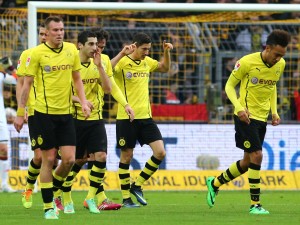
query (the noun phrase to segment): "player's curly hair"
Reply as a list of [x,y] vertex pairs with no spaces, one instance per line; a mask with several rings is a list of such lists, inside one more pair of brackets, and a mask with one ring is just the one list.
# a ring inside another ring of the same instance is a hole
[[279,45],[283,47],[287,47],[291,39],[291,38],[290,34],[286,31],[285,30],[275,29],[269,35],[266,42],[267,45]]

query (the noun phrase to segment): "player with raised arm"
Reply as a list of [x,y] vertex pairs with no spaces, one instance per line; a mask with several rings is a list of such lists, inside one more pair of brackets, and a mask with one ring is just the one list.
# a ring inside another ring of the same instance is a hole
[[[206,181],[208,190],[207,197],[207,202],[210,208],[215,205],[215,199],[220,187],[248,171],[248,178],[250,189],[250,214],[269,214],[269,211],[263,208],[260,201],[260,172],[263,155],[262,150],[262,146],[265,137],[268,117],[271,109],[272,117],[272,125],[275,126],[280,123],[280,118],[277,111],[277,90],[276,85],[284,71],[285,65],[285,61],[282,57],[285,55],[290,38],[290,36],[285,30],[273,30],[267,38],[265,49],[261,52],[252,53],[243,57],[237,61],[233,70],[226,84],[225,89],[228,97],[236,109],[234,111],[235,135],[236,146],[244,151],[244,155],[242,159],[231,164],[227,170],[226,170],[217,177],[208,177]],[[237,96],[235,88],[240,83],[239,98]]]
[[[146,33],[136,33],[133,38],[134,48],[132,53],[122,58],[116,65],[114,69],[114,77],[122,92],[131,106],[135,113],[135,119],[132,123],[129,117],[122,109],[121,105],[118,106],[117,121],[116,120],[117,147],[121,149],[119,168],[119,177],[121,185],[121,189],[123,198],[123,207],[133,208],[141,206],[132,201],[130,194],[131,192],[142,205],[148,205],[143,195],[142,188],[143,183],[151,177],[159,167],[166,154],[161,134],[156,124],[152,118],[149,91],[149,80],[151,72],[168,72],[171,63],[170,56],[170,51],[173,47],[171,43],[163,42],[163,61],[160,62],[148,56],[151,48],[152,40]],[[135,181],[130,185],[130,173],[129,169],[131,160],[133,157],[133,150],[138,140],[141,146],[147,144],[151,147],[153,154],[150,159],[146,162],[145,166]]]
[[[107,136],[102,115],[104,100],[103,101],[104,93],[111,93],[114,98],[122,105],[123,109],[126,113],[131,115],[131,119],[134,120],[134,113],[127,102],[125,98],[116,84],[113,78],[112,68],[109,57],[101,53],[105,47],[107,38],[104,30],[97,30],[96,32],[88,31],[82,31],[78,36],[78,48],[82,67],[81,72],[81,78],[84,86],[86,97],[92,110],[90,117],[86,121],[81,112],[81,107],[78,103],[79,98],[75,95],[73,98],[74,104],[74,116],[77,140],[76,155],[76,160],[72,170],[62,188],[64,194],[63,196],[65,209],[64,213],[75,213],[71,196],[71,189],[73,180],[80,170],[83,165],[87,162],[87,157],[89,157],[89,166],[90,170],[89,175],[90,184],[88,193],[84,201],[84,207],[88,208],[91,213],[98,213],[102,210],[114,210],[119,209],[121,205],[110,201],[104,192],[103,181],[106,170],[107,146]],[[95,200],[95,196],[97,196],[97,206]]]
[[[84,94],[84,90],[79,71],[81,68],[80,60],[76,46],[73,44],[63,41],[64,35],[64,24],[61,18],[56,16],[49,16],[45,21],[47,39],[46,43],[40,45],[32,50],[27,60],[27,64],[26,73],[18,104],[17,117],[14,124],[17,131],[21,130],[24,122],[25,106],[27,102],[30,89],[36,76],[36,100],[34,108],[35,123],[37,130],[37,142],[42,151],[42,161],[40,173],[40,184],[42,196],[44,204],[45,219],[59,219],[53,203],[53,190],[60,188],[72,167],[75,160],[75,155],[76,137],[74,123],[72,116],[72,98],[71,85],[73,80],[75,88],[80,100],[84,116],[88,118],[90,114],[90,109]],[[61,162],[52,174],[52,169],[56,158],[58,146],[61,153]]]

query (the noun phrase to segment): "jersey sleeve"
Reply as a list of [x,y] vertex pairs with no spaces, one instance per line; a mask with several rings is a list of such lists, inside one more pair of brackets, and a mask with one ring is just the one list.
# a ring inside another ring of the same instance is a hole
[[111,76],[110,78],[112,86],[112,89],[111,94],[117,102],[123,106],[124,108],[127,103],[128,105],[128,103],[123,94],[116,83],[113,77]]
[[27,58],[28,56],[27,51],[23,51],[18,61],[17,72],[16,71],[17,76],[25,76],[26,68],[26,64]]
[[75,46],[74,47],[74,55],[75,53],[74,63],[72,71],[79,71],[81,69],[81,65],[79,53]]
[[242,80],[244,76],[248,73],[248,69],[249,67],[247,62],[242,58],[241,60],[240,58],[240,60],[236,62],[235,66],[230,76],[234,76],[237,80]]
[[36,48],[31,51],[26,60],[25,65],[26,69],[25,70],[25,75],[30,76],[34,76],[38,73],[39,61],[40,53],[39,55],[36,49],[38,48]]
[[155,71],[158,67],[159,63],[158,61],[149,57],[146,57],[145,59],[147,62],[150,68],[150,72],[151,72]]
[[243,60],[239,60],[241,61],[237,61],[234,68],[227,81],[225,87],[225,91],[229,99],[234,106],[235,107],[235,111],[239,112],[245,110],[238,99],[237,96],[235,89],[235,88],[241,80],[247,73],[247,66],[248,65],[244,64]]

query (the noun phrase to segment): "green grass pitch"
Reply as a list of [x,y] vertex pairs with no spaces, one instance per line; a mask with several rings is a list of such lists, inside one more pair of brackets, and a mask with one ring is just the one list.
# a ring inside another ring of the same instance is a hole
[[[164,191],[145,191],[145,196],[149,204],[140,208],[132,209],[126,209],[122,208],[117,211],[103,211],[99,214],[90,214],[87,210],[82,207],[82,202],[87,192],[73,192],[72,196],[74,201],[76,213],[71,215],[66,215],[61,211],[59,220],[47,220],[43,219],[42,201],[40,192],[34,194],[34,203],[32,209],[24,209],[21,202],[21,193],[0,193],[0,223],[4,225],[34,225],[38,224],[73,225],[87,225],[91,224],[102,225],[196,225],[233,225],[237,224],[250,225],[256,224],[269,225],[300,224],[300,196],[298,191],[262,191],[261,198],[263,206],[270,211],[270,215],[249,215],[248,211],[249,207],[249,191],[220,191],[214,208],[209,209],[206,203],[206,192],[184,191],[174,191],[170,192]],[[110,191],[106,193],[114,202],[121,202],[121,194],[117,191]]]

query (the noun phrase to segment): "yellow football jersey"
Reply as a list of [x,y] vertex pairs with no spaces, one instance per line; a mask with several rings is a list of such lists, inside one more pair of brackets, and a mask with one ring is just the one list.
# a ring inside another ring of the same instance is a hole
[[51,114],[71,114],[72,104],[72,90],[71,92],[72,74],[73,71],[79,71],[81,67],[79,55],[75,45],[64,41],[62,48],[56,49],[51,48],[46,44],[42,44],[33,49],[27,60],[26,75],[36,77],[36,95],[35,110],[36,110],[42,113]]
[[[114,69],[114,77],[117,84],[121,90],[127,101],[135,113],[135,119],[144,119],[152,117],[150,102],[149,89],[149,79],[150,73],[154,71],[158,66],[158,61],[151,58],[147,57],[143,60],[134,61],[129,56],[125,56],[118,62]],[[117,119],[128,119],[128,116],[124,110],[119,103],[118,108]]]
[[[243,57],[238,61],[236,62],[235,67],[230,76],[234,76],[238,80],[240,80],[239,102],[243,107],[248,109],[250,113],[250,118],[256,119],[262,121],[266,121],[270,112],[270,99],[273,92],[276,88],[276,84],[283,72],[285,67],[285,61],[283,58],[277,63],[274,66],[270,67],[263,62],[260,51],[255,53],[250,54]],[[237,115],[238,111],[235,111],[236,116]]]

